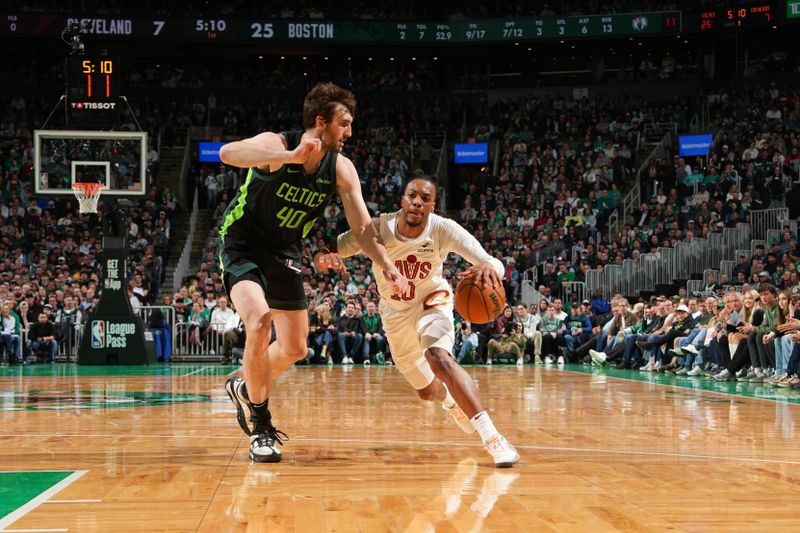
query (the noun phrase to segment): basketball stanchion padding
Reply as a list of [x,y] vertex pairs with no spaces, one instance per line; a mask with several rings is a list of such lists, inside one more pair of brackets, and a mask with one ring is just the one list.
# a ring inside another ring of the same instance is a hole
[[103,184],[94,182],[77,182],[71,186],[79,204],[79,212],[82,214],[93,213],[97,213],[97,208]]

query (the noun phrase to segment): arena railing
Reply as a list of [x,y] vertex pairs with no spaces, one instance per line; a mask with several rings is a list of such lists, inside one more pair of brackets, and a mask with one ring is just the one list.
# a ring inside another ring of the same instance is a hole
[[789,224],[790,217],[788,208],[779,208],[775,209],[754,210],[750,212],[750,217],[752,229],[752,238],[766,240],[768,230],[773,229],[779,229]]
[[561,298],[563,302],[582,302],[586,297],[586,287],[584,282],[561,282]]
[[733,274],[733,270],[736,264],[736,261],[730,260],[724,260],[720,262],[720,275],[723,273],[727,274],[729,278],[729,282],[732,278]]
[[[77,323],[59,324],[55,324],[59,331],[57,340],[58,344],[58,351],[56,361],[69,363],[77,360],[77,349],[80,344],[82,329],[82,323],[78,322]],[[28,330],[21,328],[17,341],[17,353],[24,358],[28,348]],[[8,360],[8,354],[6,351],[6,360]]]
[[603,280],[604,272],[600,270],[593,269],[589,270],[585,273],[585,279],[586,287],[587,291],[591,294],[595,294],[598,289],[605,289]]
[[723,260],[731,260],[734,258],[736,249],[739,247],[740,242],[740,234],[739,230],[732,228],[725,228],[723,231],[723,249],[722,256]]
[[690,279],[690,264],[691,252],[689,243],[683,242],[678,242],[675,247],[676,262],[675,263],[675,277],[678,279]]
[[722,258],[722,233],[713,233],[708,235],[708,247],[706,251],[706,255],[705,266],[714,265],[718,265]]
[[708,238],[695,238],[692,242],[693,247],[691,260],[692,262],[691,273],[694,274],[701,272],[704,267],[705,252],[708,246]]
[[225,326],[225,322],[219,321],[213,321],[202,325],[176,320],[175,310],[170,306],[143,306],[138,313],[145,323],[148,323],[154,309],[161,309],[170,326],[172,354],[173,360],[217,361],[222,357]]
[[699,293],[704,294],[704,280],[688,280],[686,286],[687,290],[687,294],[691,297]]
[[225,322],[210,322],[206,324],[201,324],[185,322],[177,322],[172,346],[174,359],[185,361],[219,361],[223,355],[223,347]]
[[538,305],[541,300],[547,300],[546,296],[539,292],[536,288],[534,282],[529,279],[523,279],[522,284],[522,295],[521,299],[524,304],[528,306],[533,305]]
[[622,266],[614,264],[613,265],[609,265],[604,269],[609,295],[620,293],[622,288]]
[[188,234],[180,256],[175,268],[173,275],[173,286],[171,289],[172,292],[178,291],[181,286],[188,270],[190,260],[198,214],[198,199],[200,191],[196,189],[195,191],[190,218]]
[[622,284],[623,290],[620,292],[624,295],[636,294],[637,286],[641,273],[640,261],[631,259],[625,259],[622,263]]
[[658,255],[651,253],[642,254],[639,259],[641,268],[643,275],[641,281],[638,285],[634,294],[638,294],[642,292],[651,292],[655,290],[657,267],[659,260]]
[[656,253],[662,258],[661,265],[660,274],[658,283],[666,285],[671,283],[676,277],[676,256],[674,248],[658,247]]
[[782,230],[778,229],[771,229],[767,231],[766,240],[768,245],[779,242],[782,234]]

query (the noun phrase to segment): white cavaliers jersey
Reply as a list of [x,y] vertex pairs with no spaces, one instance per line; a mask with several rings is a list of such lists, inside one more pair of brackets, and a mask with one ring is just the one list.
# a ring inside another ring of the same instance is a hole
[[[421,305],[426,309],[452,303],[452,293],[449,282],[442,275],[443,264],[450,252],[456,253],[472,264],[491,260],[499,275],[503,276],[504,268],[500,261],[491,257],[471,234],[453,220],[433,214],[429,215],[427,225],[419,237],[408,239],[400,235],[397,230],[397,223],[402,211],[384,214],[374,221],[390,258],[394,261],[398,269],[408,280],[408,286],[402,295],[392,295],[391,285],[379,269],[373,269],[379,293],[383,299],[383,304],[394,310],[400,310],[415,306]],[[361,250],[354,236],[348,231],[338,237],[337,247],[340,255],[346,257],[358,254]]]

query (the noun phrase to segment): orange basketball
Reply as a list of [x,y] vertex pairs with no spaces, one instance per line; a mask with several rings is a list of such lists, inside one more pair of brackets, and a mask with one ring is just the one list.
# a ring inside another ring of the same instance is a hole
[[457,286],[454,296],[454,305],[460,316],[474,324],[484,324],[492,321],[500,315],[506,304],[505,293],[502,285],[495,288],[485,286],[481,280],[477,280],[471,275],[461,280]]

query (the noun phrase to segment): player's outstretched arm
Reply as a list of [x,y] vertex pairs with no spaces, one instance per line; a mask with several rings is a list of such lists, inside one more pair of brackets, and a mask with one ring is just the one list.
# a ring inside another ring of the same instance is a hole
[[[322,247],[314,256],[314,262],[319,272],[328,269],[343,271],[346,269],[343,259],[360,254],[362,250],[352,231],[353,230],[349,230],[341,234],[326,247]],[[380,243],[384,244],[380,237],[379,226],[380,222],[379,218],[373,218],[372,223],[379,236]]]
[[391,260],[385,247],[381,242],[379,233],[373,224],[361,192],[361,187],[356,170],[351,161],[344,157],[337,157],[337,189],[342,200],[346,218],[353,234],[362,250],[373,262],[374,266],[383,270],[387,279],[391,281],[394,293],[404,291],[408,282]]
[[302,164],[313,154],[321,150],[321,141],[317,139],[303,139],[294,150],[289,151],[282,136],[271,132],[265,132],[250,138],[226,144],[221,147],[219,155],[221,160],[226,164],[237,167],[244,168],[258,167],[273,171],[277,170],[284,164]]
[[502,276],[505,270],[503,264],[497,259],[490,256],[474,236],[453,220],[444,218],[442,228],[442,241],[448,250],[460,256],[473,265],[463,275],[473,275],[477,279],[481,279],[485,285],[496,287],[502,285]]

